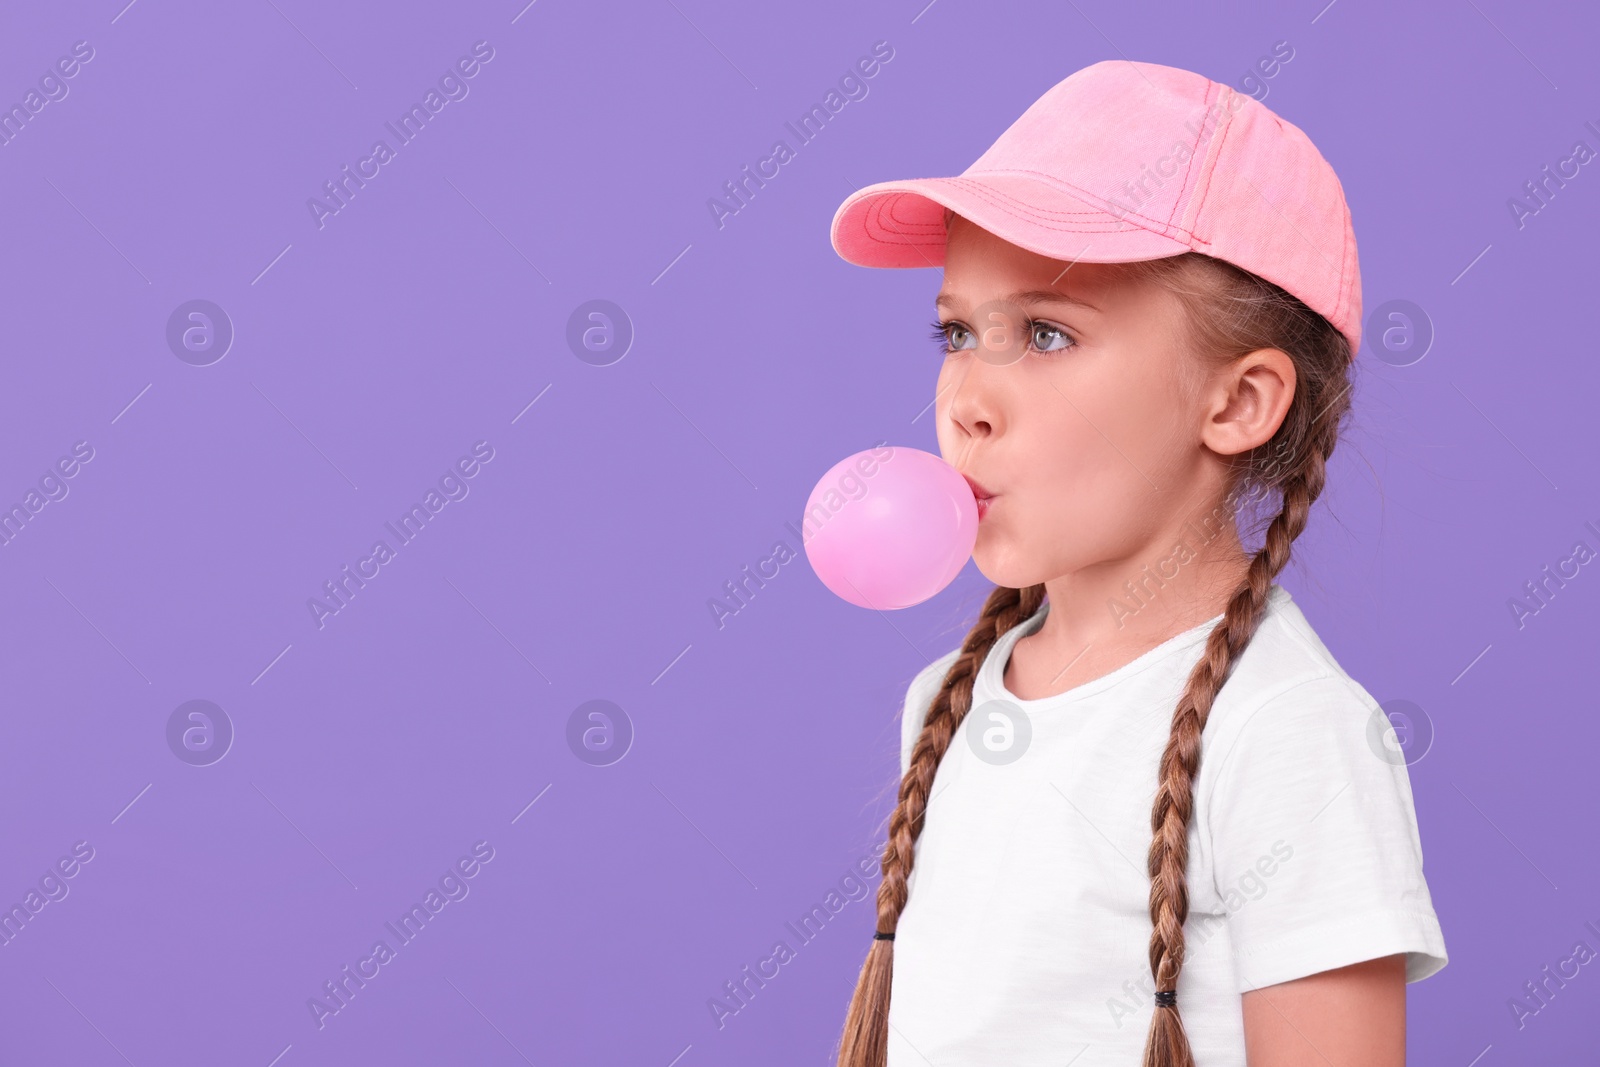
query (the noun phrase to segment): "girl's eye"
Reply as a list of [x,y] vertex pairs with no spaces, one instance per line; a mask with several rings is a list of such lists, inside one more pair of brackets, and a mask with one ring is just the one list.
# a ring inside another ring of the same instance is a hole
[[1064,351],[1078,343],[1060,327],[1041,321],[1034,321],[1029,324],[1031,346],[1038,352]]
[[947,352],[952,352],[976,348],[976,336],[958,321],[942,322],[933,323],[932,339]]
[[[1039,353],[1061,352],[1076,346],[1077,341],[1061,327],[1043,321],[1029,320],[1024,325],[1029,347]],[[978,348],[978,337],[973,331],[958,321],[941,321],[933,323],[931,336],[935,343],[948,354]]]

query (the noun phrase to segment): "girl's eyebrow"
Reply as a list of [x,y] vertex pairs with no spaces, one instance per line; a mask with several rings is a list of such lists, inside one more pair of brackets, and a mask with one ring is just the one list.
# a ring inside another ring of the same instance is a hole
[[[1046,303],[1063,304],[1084,309],[1098,313],[1100,309],[1091,303],[1055,290],[1047,289],[1033,289],[1014,292],[1004,299],[1008,302],[1022,305]],[[955,297],[942,291],[937,297],[935,302],[936,310],[954,305],[958,302]]]

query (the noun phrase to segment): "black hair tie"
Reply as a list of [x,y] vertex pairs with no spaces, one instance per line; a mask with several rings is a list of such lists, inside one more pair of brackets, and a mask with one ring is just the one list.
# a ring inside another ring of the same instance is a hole
[[890,932],[886,933],[882,932],[875,932],[874,940],[886,940],[892,942],[895,938],[895,932]]
[[1154,996],[1156,1005],[1161,1006],[1176,1007],[1176,990],[1170,991],[1157,991]]

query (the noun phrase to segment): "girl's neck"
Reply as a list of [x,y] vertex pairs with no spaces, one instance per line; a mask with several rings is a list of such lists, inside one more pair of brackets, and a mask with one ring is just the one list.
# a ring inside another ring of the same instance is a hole
[[1141,555],[1085,568],[1045,582],[1050,608],[1040,629],[1016,642],[1005,672],[1005,687],[1020,700],[1036,699],[1061,693],[1106,675],[1166,641],[1222,613],[1247,572],[1249,563],[1231,521],[1203,545],[1192,535],[1182,538],[1190,550],[1174,556],[1180,534],[1158,539]]

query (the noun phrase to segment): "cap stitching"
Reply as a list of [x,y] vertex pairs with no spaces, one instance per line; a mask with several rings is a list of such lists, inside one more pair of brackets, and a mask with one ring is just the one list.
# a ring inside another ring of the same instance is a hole
[[[1024,175],[1059,185],[1076,195],[1091,199],[1103,199],[1055,175],[1029,169],[1011,169],[1003,171],[986,171],[978,173],[991,174],[1009,174]],[[1143,220],[1149,222],[1150,226],[1142,226],[1135,222],[1128,229],[1142,230],[1173,239],[1179,239],[1172,234],[1162,231],[1168,227],[1160,220],[1136,211],[1128,211],[1123,217]],[[1042,214],[1098,214],[1114,219],[1110,212],[1101,211],[1081,212],[1054,212],[1043,209],[1028,208],[1024,205],[1027,210]],[[995,191],[981,184],[973,183],[976,190],[987,195],[994,195]],[[1180,226],[1169,227],[1184,239],[1190,234]],[[968,176],[964,175],[946,180],[972,182]]]
[[869,205],[869,210],[875,205],[878,209],[878,219],[887,215],[894,225],[901,228],[898,232],[909,235],[917,232],[918,227],[925,229],[923,236],[935,236],[943,231],[943,227],[933,223],[922,223],[909,219],[902,219],[895,214],[895,210],[910,194],[903,192],[898,192],[892,195],[880,198],[874,205]]
[[[888,208],[906,194],[901,192],[891,194],[887,191],[876,195],[866,201],[864,209],[866,216],[853,231],[873,247],[891,249],[911,248],[917,250],[923,265],[933,265],[921,249],[942,249],[942,243],[932,236],[931,225],[928,233],[898,232],[883,227],[880,220]],[[901,240],[885,240],[874,228],[886,236]]]
[[[892,196],[881,196],[868,202],[866,206],[867,217],[863,220],[857,232],[874,245],[889,248],[906,248],[937,247],[939,243],[930,224],[926,232],[914,232],[910,230],[896,230],[883,226],[881,219],[903,194]],[[890,215],[891,220],[898,225],[907,225],[896,220]],[[881,235],[905,240],[886,240]]]
[[1200,127],[1195,133],[1189,164],[1185,170],[1183,184],[1169,214],[1167,221],[1168,226],[1177,225],[1181,230],[1181,222],[1175,224],[1173,220],[1181,206],[1186,203],[1184,195],[1190,188],[1190,182],[1196,171],[1195,160],[1200,158],[1199,144],[1201,135],[1204,131],[1204,115],[1208,113],[1213,103],[1213,90],[1220,90],[1222,85],[1208,79],[1206,94],[1202,101],[1205,106]]
[[[1060,232],[1097,233],[1155,232],[1136,224],[1124,225],[1117,222],[1107,213],[1087,212],[1061,212],[1035,208],[997,193],[988,187],[965,180],[970,184],[969,193],[1019,218],[1039,224]],[[1107,221],[1095,227],[1088,228],[1062,225],[1049,215],[1090,215],[1103,214]]]
[[[1224,104],[1225,123],[1215,151],[1208,160],[1204,180],[1204,188],[1201,192],[1196,206],[1194,222],[1197,230],[1200,216],[1209,195],[1209,190],[1217,165],[1225,150],[1225,145],[1234,123],[1235,116]],[[1197,241],[1204,246],[1208,253],[1214,246],[1214,241],[1196,236]]]
[[[1035,207],[983,184],[963,176],[959,176],[948,180],[961,183],[965,187],[970,186],[973,191],[1017,204],[1028,211],[1045,216],[1067,216],[1088,215],[1102,218],[1108,216],[1108,212],[1093,209],[1085,211],[1070,211]],[[1004,172],[984,172],[988,173],[1006,173]]]

